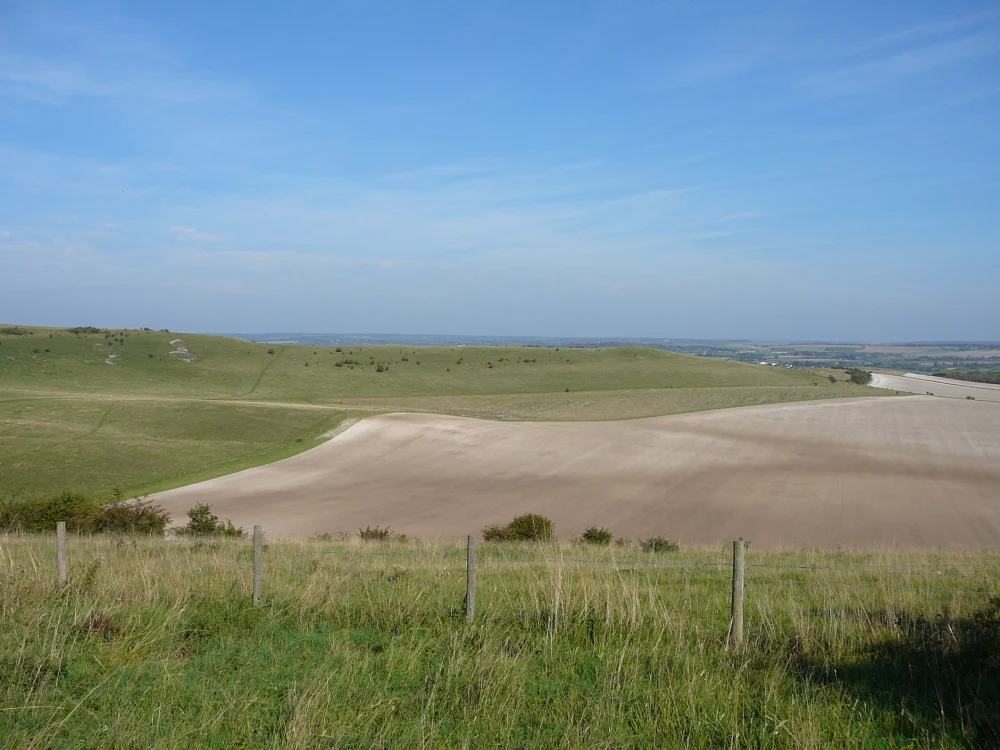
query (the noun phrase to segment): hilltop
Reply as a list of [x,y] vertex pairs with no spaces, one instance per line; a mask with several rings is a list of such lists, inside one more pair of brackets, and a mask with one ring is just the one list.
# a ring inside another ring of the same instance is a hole
[[107,495],[116,485],[129,494],[180,485],[286,457],[324,442],[344,421],[381,411],[416,411],[513,419],[596,420],[652,416],[731,406],[884,394],[845,382],[830,382],[828,373],[756,366],[633,347],[594,349],[551,347],[292,346],[250,342],[233,338],[142,329],[50,328],[4,325],[0,327],[0,443],[4,458],[0,471],[0,493],[38,494],[70,489]]

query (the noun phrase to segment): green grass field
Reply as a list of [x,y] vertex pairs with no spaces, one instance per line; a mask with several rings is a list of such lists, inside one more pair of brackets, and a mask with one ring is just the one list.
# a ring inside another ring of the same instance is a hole
[[362,417],[371,411],[408,410],[520,419],[599,420],[651,416],[723,407],[824,398],[882,396],[887,392],[828,380],[825,374],[692,357],[656,350],[625,348],[596,350],[523,347],[341,347],[294,347],[251,343],[229,338],[147,331],[108,331],[74,334],[64,329],[22,328],[28,335],[0,334],[0,493],[33,496],[67,489],[107,496],[115,486],[131,495],[208,478],[280,458],[313,446],[347,417]]
[[652,748],[993,748],[1000,743],[1000,557],[986,554],[759,552],[751,547],[747,560],[746,640],[739,651],[726,650],[730,590],[729,551],[715,548],[651,556],[634,546],[601,548],[568,544],[480,547],[476,622],[463,622],[464,550],[448,546],[274,541],[266,546],[263,606],[250,606],[251,543],[69,538],[70,586],[57,590],[53,538],[0,536],[0,737],[4,748]]

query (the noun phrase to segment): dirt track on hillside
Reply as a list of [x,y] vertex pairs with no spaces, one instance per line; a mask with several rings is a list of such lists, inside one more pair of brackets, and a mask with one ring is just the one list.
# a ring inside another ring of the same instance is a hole
[[1000,545],[1000,404],[918,396],[914,397],[770,405],[619,422],[585,423],[508,423],[421,414],[396,414],[369,418],[320,447],[280,462],[155,496],[179,521],[193,504],[208,501],[219,515],[247,528],[259,522],[269,534],[307,536],[326,531],[356,531],[361,526],[378,524],[425,539],[454,539],[525,512],[541,512],[553,518],[560,537],[579,533],[588,525],[608,526],[617,535],[636,537],[662,533],[685,544],[718,543],[741,537],[762,545],[881,546],[980,548]]
[[964,381],[919,374],[892,375],[873,373],[871,385],[876,388],[898,391],[904,393],[912,393],[930,395],[940,398],[949,398],[995,402],[1000,403],[1000,385]]

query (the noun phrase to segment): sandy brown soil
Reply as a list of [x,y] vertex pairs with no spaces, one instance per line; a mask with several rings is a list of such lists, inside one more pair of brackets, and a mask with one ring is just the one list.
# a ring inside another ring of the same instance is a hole
[[356,531],[360,526],[378,524],[425,539],[454,539],[525,512],[541,512],[553,518],[560,537],[579,533],[588,525],[608,526],[615,534],[634,538],[662,533],[685,544],[720,543],[740,536],[763,545],[996,547],[1000,542],[1000,404],[920,396],[903,398],[780,404],[620,422],[584,423],[507,423],[431,415],[399,414],[368,418],[320,447],[280,462],[155,496],[179,521],[195,502],[210,502],[219,515],[247,527],[260,522],[269,534],[306,536],[326,531]]

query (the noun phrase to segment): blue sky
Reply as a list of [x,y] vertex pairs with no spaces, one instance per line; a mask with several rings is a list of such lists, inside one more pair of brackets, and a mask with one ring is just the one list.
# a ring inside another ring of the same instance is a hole
[[149,326],[194,331],[284,331],[869,340],[1000,339],[1000,5],[994,2],[908,0],[865,2],[666,0],[579,2],[330,0],[326,2],[68,2],[0,1],[0,322]]

